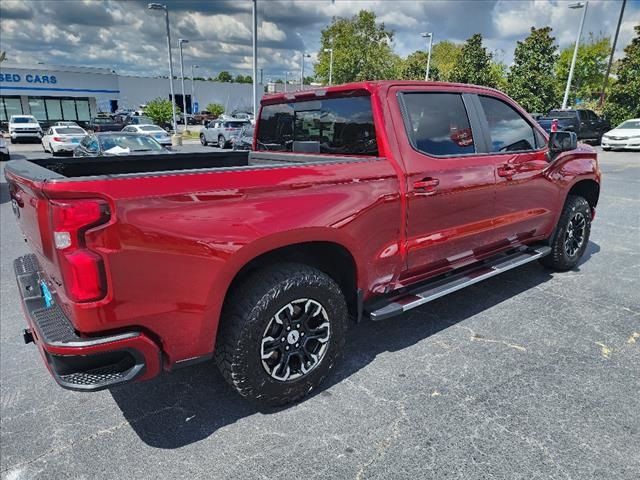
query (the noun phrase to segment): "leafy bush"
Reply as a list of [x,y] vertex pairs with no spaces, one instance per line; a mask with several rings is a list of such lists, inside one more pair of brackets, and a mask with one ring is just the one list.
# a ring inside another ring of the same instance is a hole
[[[172,102],[167,99],[157,98],[147,103],[145,110],[145,114],[153,120],[155,124],[162,126],[162,125],[172,122]],[[178,105],[176,105],[176,114],[179,114],[181,111]]]
[[225,109],[223,105],[216,103],[212,103],[207,105],[205,110],[217,117],[224,113]]

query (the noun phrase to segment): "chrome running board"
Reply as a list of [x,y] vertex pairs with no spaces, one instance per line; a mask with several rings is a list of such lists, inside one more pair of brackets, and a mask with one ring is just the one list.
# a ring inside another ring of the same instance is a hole
[[461,272],[453,272],[435,279],[411,288],[402,294],[391,298],[386,304],[369,312],[370,318],[375,321],[384,320],[401,314],[439,298],[507,271],[543,257],[550,253],[551,248],[547,246],[538,246],[530,248],[525,247],[508,254],[502,254],[466,268]]

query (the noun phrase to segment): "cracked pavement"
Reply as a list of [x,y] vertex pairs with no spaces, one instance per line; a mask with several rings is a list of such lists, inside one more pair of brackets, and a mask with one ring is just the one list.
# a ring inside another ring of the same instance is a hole
[[533,263],[447,296],[404,316],[381,323],[365,322],[350,329],[344,360],[321,390],[304,402],[284,409],[260,411],[236,395],[224,382],[213,364],[198,365],[145,383],[89,394],[64,391],[50,378],[35,347],[22,345],[21,332],[25,325],[12,270],[12,259],[27,252],[14,220],[3,175],[0,182],[1,278],[0,293],[0,471],[3,479],[117,478],[264,479],[276,478],[337,479],[637,479],[640,471],[640,214],[640,153],[600,152],[603,188],[587,254],[577,270],[554,274]]

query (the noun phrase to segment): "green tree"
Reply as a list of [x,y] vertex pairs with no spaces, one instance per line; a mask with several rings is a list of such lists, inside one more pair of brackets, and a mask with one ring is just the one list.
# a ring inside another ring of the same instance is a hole
[[469,38],[462,47],[458,61],[451,74],[451,81],[492,87],[496,86],[495,72],[492,72],[492,56],[482,44],[482,35],[477,33]]
[[453,70],[458,61],[460,55],[462,51],[462,45],[454,43],[450,41],[441,41],[433,45],[432,50],[432,58],[431,62],[432,68],[434,67],[439,71],[440,80],[445,81],[450,81]]
[[223,105],[216,103],[211,103],[206,106],[205,110],[209,112],[216,117],[219,116],[224,113],[225,109]]
[[[147,103],[145,110],[145,114],[153,120],[156,125],[163,125],[172,121],[172,103],[169,99],[157,98]],[[181,111],[178,105],[176,105],[176,114],[180,113]]]
[[399,56],[394,53],[390,45],[393,40],[394,32],[387,29],[383,23],[377,25],[375,13],[362,9],[358,14],[350,18],[334,18],[331,25],[322,30],[318,62],[314,67],[316,78],[325,83],[329,81],[330,53],[323,50],[333,48],[333,76],[332,81],[336,84],[362,80],[385,79],[396,78],[402,61]]
[[550,110],[557,107],[559,102],[559,97],[556,85],[555,69],[558,56],[557,52],[558,48],[555,42],[555,38],[551,36],[552,29],[548,27],[537,29],[532,26],[530,35],[522,41],[518,41],[514,55],[514,62],[507,75],[507,81],[505,87],[506,92],[528,111],[546,113]]
[[[595,37],[591,33],[588,40],[580,44],[572,81],[569,98],[572,105],[577,98],[583,101],[593,100],[599,97],[603,79],[606,69],[610,52],[610,41],[608,37]],[[557,87],[559,93],[564,93],[575,45],[575,44],[562,50],[556,67]]]
[[233,78],[231,74],[227,71],[220,71],[215,80],[218,82],[232,82]]
[[636,35],[629,45],[624,49],[625,55],[620,61],[617,71],[617,81],[611,88],[611,92],[607,99],[605,106],[605,112],[609,118],[612,124],[618,124],[627,119],[632,118],[640,118],[640,24],[634,27]]
[[[402,63],[399,74],[399,79],[410,80],[424,80],[425,78],[426,68],[428,60],[428,55],[426,51],[419,50],[410,54]],[[433,56],[430,67],[429,80],[439,80],[440,76],[438,68],[433,63]]]

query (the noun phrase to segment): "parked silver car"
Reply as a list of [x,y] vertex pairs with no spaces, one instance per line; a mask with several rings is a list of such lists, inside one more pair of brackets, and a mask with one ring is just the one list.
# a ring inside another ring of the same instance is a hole
[[200,137],[201,145],[207,145],[213,143],[217,144],[221,148],[225,148],[231,144],[231,140],[239,136],[242,129],[248,123],[248,120],[223,120],[219,119],[208,122],[201,130]]

